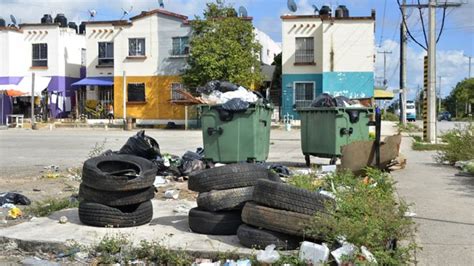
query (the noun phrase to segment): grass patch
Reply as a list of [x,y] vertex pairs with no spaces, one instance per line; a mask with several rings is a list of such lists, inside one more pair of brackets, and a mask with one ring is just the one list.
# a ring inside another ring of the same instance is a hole
[[79,203],[79,201],[72,201],[68,198],[58,199],[51,198],[53,199],[49,199],[41,201],[34,202],[30,207],[26,208],[25,212],[30,215],[32,215],[38,217],[44,217],[48,216],[52,213],[61,210],[70,208],[74,208],[78,207]]
[[421,128],[415,124],[411,123],[401,124],[403,123],[398,123],[397,125],[399,134],[400,133],[403,132],[411,133],[409,132],[422,132],[422,128]]
[[[367,169],[365,178],[358,177],[349,172],[340,172],[324,178],[325,182],[323,186],[326,190],[332,191],[336,197],[336,204],[332,203],[327,205],[327,213],[316,213],[306,232],[310,236],[320,239],[329,245],[331,251],[341,246],[338,241],[343,235],[346,241],[353,244],[359,248],[353,256],[345,258],[346,265],[364,265],[368,263],[363,259],[360,247],[365,246],[375,257],[379,265],[404,265],[412,263],[417,246],[414,241],[415,226],[413,221],[405,216],[405,212],[408,211],[408,205],[402,201],[397,200],[394,195],[395,191],[394,182],[389,174],[373,169]],[[407,241],[406,245],[400,245],[394,250],[389,244],[394,242]]]
[[423,142],[415,141],[412,144],[412,149],[416,151],[440,151],[446,148],[446,144],[435,144]]
[[465,161],[469,160],[474,159],[474,123],[470,123],[466,126],[457,125],[454,129],[448,131],[441,137],[442,141],[446,143],[442,150],[439,151],[436,157],[437,161],[442,163],[448,161],[451,165],[459,161]]

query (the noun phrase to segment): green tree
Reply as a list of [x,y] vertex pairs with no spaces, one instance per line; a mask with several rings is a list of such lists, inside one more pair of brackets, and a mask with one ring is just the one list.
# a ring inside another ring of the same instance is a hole
[[233,7],[225,4],[222,0],[216,0],[216,2],[208,3],[204,13],[204,18],[197,17],[191,22],[192,32],[192,37],[190,42],[191,50],[188,60],[188,67],[183,76],[183,80],[187,87],[193,89],[206,83],[211,80],[224,80],[239,84],[249,88],[253,86],[258,87],[261,83],[263,79],[260,68],[260,63],[258,57],[258,53],[261,49],[260,45],[255,39],[252,22],[245,18],[240,18]]
[[282,90],[282,53],[276,55],[272,64],[273,66],[274,64],[275,68],[272,78],[272,90]]
[[460,117],[467,115],[472,111],[471,108],[472,104],[474,104],[474,78],[469,78],[457,83],[456,87],[452,90],[450,94],[446,99],[445,103],[446,109],[454,115],[455,114]]

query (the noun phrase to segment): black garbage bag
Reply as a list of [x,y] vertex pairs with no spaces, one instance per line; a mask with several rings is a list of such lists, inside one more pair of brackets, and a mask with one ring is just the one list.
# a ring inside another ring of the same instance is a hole
[[[185,161],[202,160],[203,156],[203,155],[202,151],[201,153],[189,151],[188,151],[182,156],[182,160]],[[203,149],[198,147],[198,151],[200,151],[199,149],[201,149],[203,152]]]
[[251,105],[247,102],[239,98],[234,98],[230,100],[223,104],[221,108],[226,111],[233,112],[245,112],[250,106]]
[[182,176],[188,176],[191,172],[202,170],[206,168],[206,164],[203,161],[199,160],[186,160],[188,161],[183,161],[183,162],[179,169],[181,173]]
[[13,192],[6,192],[8,193],[4,193],[0,194],[0,206],[8,203],[12,204],[23,205],[30,205],[31,203],[30,199],[29,199],[25,196],[21,194]]
[[157,165],[158,170],[157,171],[157,175],[164,176],[181,176],[181,173],[180,168],[183,162],[181,158],[179,156],[173,155],[164,155],[163,157],[159,157],[152,161],[156,165]]
[[154,139],[146,135],[144,130],[140,130],[135,136],[130,137],[124,146],[120,149],[119,154],[129,154],[134,155],[145,158],[150,160],[155,159],[160,156],[160,148],[158,142]]
[[336,102],[332,96],[326,93],[323,93],[315,98],[313,101],[311,105],[311,107],[335,107],[337,106]]
[[213,80],[208,82],[205,86],[200,87],[196,88],[198,93],[210,94],[214,91],[218,91],[223,92],[233,91],[237,90],[239,86],[230,82],[225,81]]
[[337,107],[347,107],[355,103],[350,99],[344,96],[338,96],[334,98]]

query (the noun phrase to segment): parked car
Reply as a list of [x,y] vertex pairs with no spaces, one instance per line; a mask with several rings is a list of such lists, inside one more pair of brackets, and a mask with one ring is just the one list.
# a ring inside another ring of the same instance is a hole
[[452,117],[450,113],[447,111],[443,111],[445,112],[441,112],[438,116],[438,121],[444,121],[442,120],[451,121],[451,117]]
[[407,101],[406,106],[406,117],[407,121],[411,121],[415,122],[416,120],[416,110],[415,103],[412,101]]

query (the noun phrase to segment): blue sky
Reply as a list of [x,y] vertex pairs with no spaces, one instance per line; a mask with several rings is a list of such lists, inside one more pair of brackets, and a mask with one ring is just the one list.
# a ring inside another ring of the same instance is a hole
[[[127,10],[133,5],[131,15],[135,15],[144,10],[158,8],[158,0],[81,0],[0,0],[0,17],[8,18],[10,14],[14,14],[20,22],[39,22],[43,13],[65,13],[69,19],[78,22],[88,19],[88,9],[98,10],[96,20],[120,19],[122,13],[121,7]],[[465,3],[462,7],[448,9],[444,32],[438,44],[438,62],[437,72],[441,79],[441,94],[445,97],[457,82],[468,76],[468,59],[464,55],[474,56],[474,0],[451,0]],[[399,26],[401,19],[399,10],[395,0],[348,0],[344,1],[326,0],[295,0],[298,6],[297,14],[312,14],[312,3],[319,7],[325,4],[335,5],[344,4],[349,8],[351,16],[369,16],[372,8],[376,10],[377,14],[376,44],[379,51],[387,50],[392,52],[387,58],[387,77],[390,89],[396,89],[398,85]],[[281,25],[280,16],[289,12],[286,6],[286,0],[226,0],[227,3],[238,7],[242,5],[246,7],[250,16],[254,17],[254,25],[269,35],[277,42],[281,42]],[[410,40],[408,50],[408,85],[412,98],[418,86],[422,84],[422,60],[424,53],[415,43]],[[201,14],[207,0],[164,0],[166,9],[192,17]],[[408,10],[409,17],[408,24],[414,36],[420,41],[424,41],[418,9]],[[376,77],[383,77],[383,58],[380,54],[376,61]],[[438,25],[440,25],[442,12],[438,10]],[[426,27],[427,22],[426,11],[424,11]],[[407,0],[409,4],[416,0]],[[429,0],[421,0],[423,4]]]

